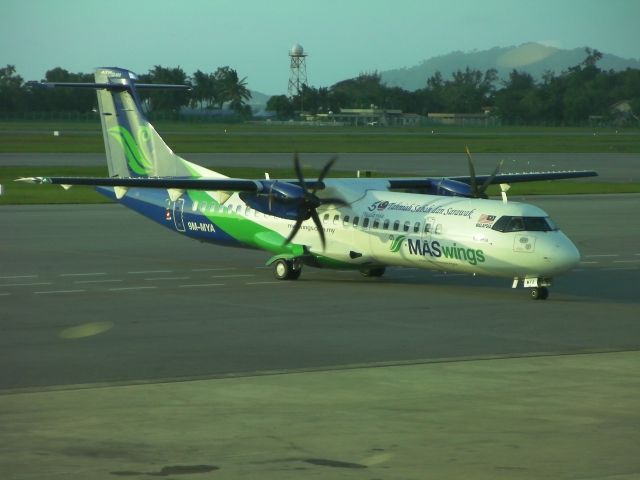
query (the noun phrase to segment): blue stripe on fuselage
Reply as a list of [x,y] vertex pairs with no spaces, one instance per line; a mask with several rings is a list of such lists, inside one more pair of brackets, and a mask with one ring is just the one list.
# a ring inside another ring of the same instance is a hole
[[[176,221],[174,216],[180,213],[174,211],[174,204],[170,199],[165,189],[149,189],[131,188],[123,198],[118,200],[112,187],[96,187],[97,191],[101,194],[170,229],[174,231],[195,239],[202,241],[230,246],[242,246],[236,239],[224,231],[203,214],[197,211],[193,212],[193,203],[188,195],[183,195],[184,205],[182,212],[182,222]],[[203,225],[212,225],[213,229],[202,228]],[[179,229],[178,225],[182,226],[184,230]],[[189,228],[199,226],[200,228]]]

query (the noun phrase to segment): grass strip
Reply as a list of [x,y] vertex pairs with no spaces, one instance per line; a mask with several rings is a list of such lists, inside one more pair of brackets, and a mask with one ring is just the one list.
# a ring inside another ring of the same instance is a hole
[[[176,153],[272,153],[297,151],[301,153],[436,153],[463,152],[467,144],[474,153],[503,153],[520,152],[543,153],[640,153],[640,130],[557,128],[472,128],[468,127],[400,128],[273,126],[246,124],[227,125],[178,123],[157,124],[157,129]],[[98,124],[84,122],[0,122],[0,153],[100,153],[104,151],[103,138]],[[60,135],[55,137],[52,131],[58,131]]]

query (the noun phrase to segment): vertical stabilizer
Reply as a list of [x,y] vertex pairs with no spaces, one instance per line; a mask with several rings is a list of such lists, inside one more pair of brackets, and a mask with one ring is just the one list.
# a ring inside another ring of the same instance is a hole
[[[224,176],[202,168],[181,158],[170,149],[144,115],[136,87],[137,77],[133,72],[119,68],[98,68],[95,72],[95,83],[104,87],[97,89],[98,102],[109,172],[111,177],[175,177]],[[140,84],[138,88],[175,88],[178,86]]]

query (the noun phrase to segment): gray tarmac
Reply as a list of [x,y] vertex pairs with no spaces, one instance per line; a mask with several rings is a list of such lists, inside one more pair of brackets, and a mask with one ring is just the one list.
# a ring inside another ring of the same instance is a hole
[[640,472],[635,445],[640,444],[639,343],[640,220],[636,213],[640,195],[533,197],[527,200],[545,209],[582,250],[582,264],[556,281],[548,301],[531,302],[523,289],[512,290],[505,280],[392,268],[382,279],[364,279],[356,272],[305,269],[298,282],[278,282],[263,265],[268,253],[203,245],[175,234],[117,205],[51,206],[3,206],[0,255],[0,462],[5,478],[101,478],[191,475],[206,478],[210,471],[228,478],[501,478],[635,478]]
[[[499,161],[504,160],[502,171],[506,173],[529,171],[577,170],[597,170],[599,177],[580,181],[621,182],[640,182],[640,154],[612,153],[575,154],[561,153],[493,153],[473,154],[478,174],[491,173]],[[338,159],[335,169],[357,172],[357,170],[366,171],[389,172],[401,175],[448,176],[459,175],[469,175],[465,153],[423,153],[417,154],[395,153],[344,153],[336,152]],[[186,159],[223,173],[226,166],[244,166],[268,169],[273,168],[292,168],[292,153],[238,153],[202,154],[177,152]],[[0,154],[0,166],[104,166],[106,162],[104,154]],[[325,153],[301,154],[302,166],[320,169],[333,154]]]
[[[529,302],[524,289],[511,290],[509,280],[443,274],[420,270],[393,269],[381,279],[365,279],[357,273],[306,268],[298,282],[277,282],[264,264],[268,253],[201,244],[173,233],[117,205],[53,206],[6,206],[1,209],[5,227],[1,238],[0,297],[4,330],[0,345],[0,388],[13,389],[61,385],[250,374],[262,371],[290,371],[358,364],[414,361],[626,348],[640,345],[639,304],[636,286],[640,276],[640,220],[632,213],[639,203],[639,195],[537,198],[532,201],[547,210],[578,246],[584,257],[579,269],[557,279],[548,302]],[[109,331],[81,342],[68,341],[66,330],[84,325]]]

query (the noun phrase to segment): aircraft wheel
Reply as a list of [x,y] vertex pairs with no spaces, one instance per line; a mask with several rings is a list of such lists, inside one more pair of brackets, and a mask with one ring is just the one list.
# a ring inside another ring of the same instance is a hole
[[300,277],[302,270],[302,268],[294,269],[296,268],[292,267],[289,279],[292,280],[296,280]]
[[549,293],[548,288],[544,287],[539,287],[535,288],[532,288],[530,292],[530,297],[534,300],[544,300],[548,298]]
[[381,267],[377,268],[365,269],[361,270],[361,274],[366,277],[381,277],[385,272],[385,267]]
[[295,268],[294,264],[291,260],[280,259],[275,262],[274,267],[274,275],[276,279],[281,280],[295,280],[299,278],[302,270],[301,268]]

